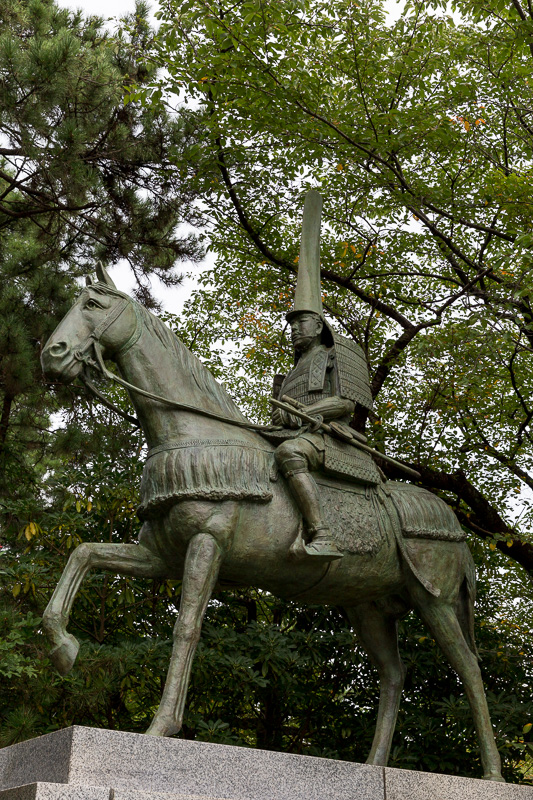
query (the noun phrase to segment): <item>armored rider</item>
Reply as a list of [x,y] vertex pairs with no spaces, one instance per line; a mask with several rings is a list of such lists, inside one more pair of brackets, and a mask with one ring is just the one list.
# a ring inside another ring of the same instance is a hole
[[[318,192],[311,190],[306,197],[294,308],[286,316],[291,328],[291,337],[295,352],[295,368],[286,376],[276,376],[274,382],[274,397],[291,399],[305,406],[305,413],[318,417],[317,426],[302,426],[301,419],[279,408],[274,408],[272,418],[274,423],[292,431],[276,449],[275,457],[278,467],[287,480],[292,494],[302,514],[307,534],[306,554],[316,559],[331,560],[342,557],[323,514],[318,487],[311,473],[321,472],[361,483],[374,484],[381,482],[380,476],[371,457],[342,440],[358,435],[349,428],[349,436],[342,436],[358,403],[370,409],[372,404],[366,359],[362,350],[356,343],[335,333],[324,319],[321,296],[319,251],[322,198]],[[319,420],[331,423],[340,436],[340,440],[319,431]]]

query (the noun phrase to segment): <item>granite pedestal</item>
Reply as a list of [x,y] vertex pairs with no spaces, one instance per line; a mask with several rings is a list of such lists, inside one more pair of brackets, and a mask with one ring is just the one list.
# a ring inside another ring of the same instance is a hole
[[0,800],[533,800],[533,788],[500,784],[457,777],[377,767],[327,759],[182,740],[158,738],[143,735],[75,726],[5,748],[0,750]]

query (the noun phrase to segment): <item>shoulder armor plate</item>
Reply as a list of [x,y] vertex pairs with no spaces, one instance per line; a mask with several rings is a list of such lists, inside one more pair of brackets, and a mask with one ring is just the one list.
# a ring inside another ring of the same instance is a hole
[[274,399],[279,399],[280,391],[281,387],[286,376],[282,374],[275,374],[273,380],[273,386],[272,395]]
[[329,354],[328,350],[321,348],[317,348],[316,352],[313,356],[309,368],[308,391],[311,392],[322,391],[324,388],[325,377],[329,359]]
[[361,347],[353,341],[332,331],[337,362],[338,376],[340,387],[340,395],[371,410],[373,406],[368,370],[368,366],[365,355]]

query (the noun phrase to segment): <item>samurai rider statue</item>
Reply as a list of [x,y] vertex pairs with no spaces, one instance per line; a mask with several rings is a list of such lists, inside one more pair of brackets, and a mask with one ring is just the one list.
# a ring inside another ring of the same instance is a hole
[[[329,560],[341,558],[343,554],[337,547],[322,511],[318,487],[311,472],[323,472],[360,483],[374,485],[381,482],[380,474],[370,455],[348,444],[351,438],[366,443],[366,438],[348,427],[357,403],[371,410],[372,404],[367,363],[363,350],[354,342],[334,332],[323,317],[320,278],[320,224],[322,199],[319,193],[312,190],[306,196],[294,307],[286,316],[291,328],[291,337],[295,353],[295,367],[287,376],[275,375],[273,398],[284,401],[273,407],[272,421],[283,428],[280,436],[283,440],[275,452],[276,463],[288,482],[289,487],[302,515],[307,533],[306,554],[314,559]],[[298,408],[316,419],[316,424],[302,426],[302,418],[290,413],[287,406]],[[321,422],[327,422],[332,436],[321,431]]]

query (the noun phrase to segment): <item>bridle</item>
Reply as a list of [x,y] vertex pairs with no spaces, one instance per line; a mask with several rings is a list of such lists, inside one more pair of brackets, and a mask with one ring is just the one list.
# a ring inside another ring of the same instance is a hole
[[[134,310],[136,318],[136,326],[134,331],[125,343],[114,353],[115,357],[125,354],[138,340],[142,331],[142,325],[139,313],[135,304],[128,298],[122,298],[86,338],[73,354],[74,358],[82,363],[88,368],[93,369],[101,374],[105,378],[125,388],[149,399],[162,403],[175,409],[187,411],[236,426],[242,428],[261,431],[281,430],[280,426],[266,426],[233,419],[229,417],[172,400],[137,387],[121,378],[107,369],[104,362],[100,341],[102,336],[118,319],[130,303]],[[87,388],[105,405],[127,421],[139,427],[141,423],[134,417],[125,413],[103,395],[92,383],[84,371],[79,377]],[[94,359],[90,355],[91,349],[95,355]]]
[[[95,328],[86,338],[79,347],[73,354],[75,359],[94,367],[94,362],[89,364],[88,353],[93,345],[98,345],[102,336],[118,319],[130,303],[130,300],[123,297],[121,301],[116,303],[109,313]],[[140,321],[134,305],[133,306],[136,316],[136,328],[134,332],[116,354],[117,355],[127,351],[138,339],[141,333]]]

